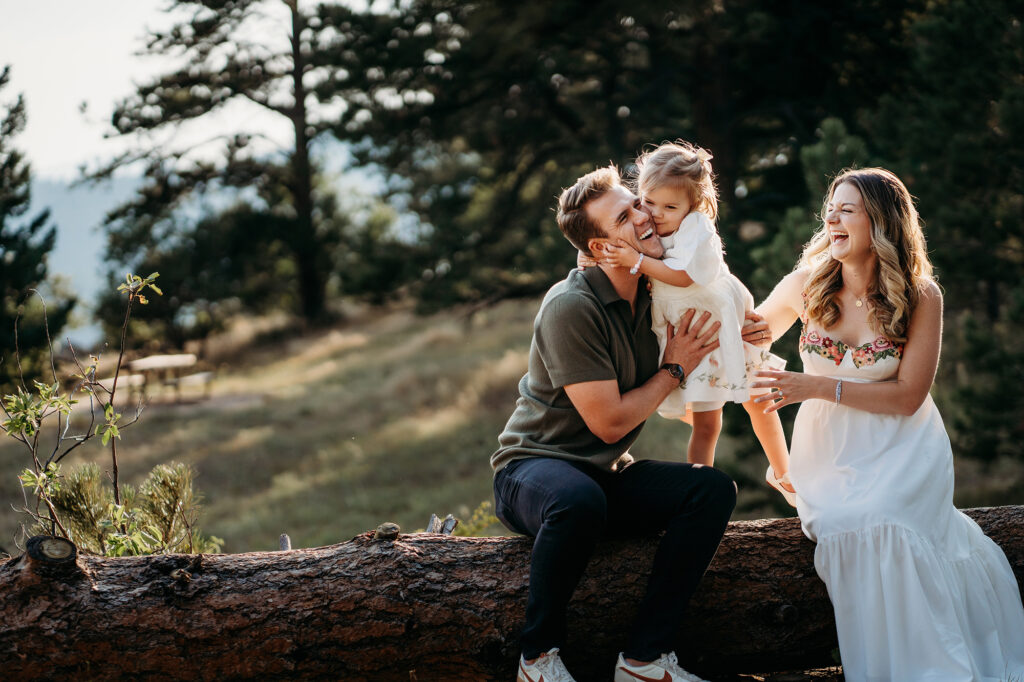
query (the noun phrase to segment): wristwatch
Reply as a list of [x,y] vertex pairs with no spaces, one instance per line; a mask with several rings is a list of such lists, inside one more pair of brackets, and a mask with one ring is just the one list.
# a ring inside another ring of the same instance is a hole
[[678,380],[680,386],[684,386],[686,380],[684,369],[680,364],[674,363],[665,363],[659,369],[667,370],[672,377]]

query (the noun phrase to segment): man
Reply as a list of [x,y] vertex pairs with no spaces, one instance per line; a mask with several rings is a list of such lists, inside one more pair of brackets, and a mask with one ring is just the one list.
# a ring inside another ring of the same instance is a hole
[[[573,680],[557,654],[566,637],[566,608],[598,539],[604,535],[637,533],[634,529],[665,529],[630,638],[616,665],[614,682],[700,680],[679,667],[672,644],[689,600],[716,551],[736,501],[736,488],[730,477],[711,467],[669,462],[633,461],[627,450],[658,405],[717,344],[713,339],[719,323],[702,330],[710,314],[705,313],[691,326],[695,311],[688,311],[670,337],[660,367],[658,342],[651,328],[650,297],[640,276],[626,269],[603,264],[571,274],[549,290],[536,317],[527,373],[519,383],[520,397],[492,456],[497,517],[512,530],[535,537],[518,678],[520,682],[553,682]],[[659,258],[664,251],[654,234],[652,221],[636,196],[621,184],[617,170],[610,166],[583,176],[559,197],[558,222],[563,234],[579,250],[599,260],[606,245],[621,239],[649,257]]]

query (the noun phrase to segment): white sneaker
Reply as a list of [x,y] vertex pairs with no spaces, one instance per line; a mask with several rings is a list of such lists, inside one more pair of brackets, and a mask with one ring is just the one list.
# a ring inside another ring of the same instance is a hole
[[559,649],[553,648],[542,654],[531,664],[527,664],[525,660],[521,655],[517,677],[517,682],[575,682],[558,655]]
[[634,667],[626,663],[621,652],[619,656],[614,675],[614,682],[709,682],[686,671],[679,666],[677,657],[674,651],[661,656],[647,665]]

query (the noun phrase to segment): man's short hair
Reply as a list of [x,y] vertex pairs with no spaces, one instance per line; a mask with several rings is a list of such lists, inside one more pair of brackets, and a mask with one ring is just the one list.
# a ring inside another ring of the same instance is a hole
[[606,237],[604,230],[593,221],[585,210],[586,205],[615,187],[621,185],[620,174],[615,166],[611,165],[591,172],[581,177],[570,187],[563,189],[558,201],[557,222],[564,236],[579,250],[587,254],[592,255],[588,246],[589,239]]

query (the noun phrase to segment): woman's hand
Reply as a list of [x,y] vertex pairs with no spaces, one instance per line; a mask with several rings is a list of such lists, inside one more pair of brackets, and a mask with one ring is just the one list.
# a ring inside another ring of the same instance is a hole
[[745,314],[745,321],[742,330],[742,337],[743,341],[759,347],[767,348],[772,344],[773,340],[771,332],[768,324],[764,317],[753,311],[748,310]]
[[601,262],[623,268],[629,269],[635,266],[641,255],[631,246],[623,241],[619,241],[613,244],[607,244],[605,250],[605,255],[601,258]]
[[834,389],[835,380],[826,377],[814,376],[799,372],[766,369],[757,371],[755,375],[763,379],[752,384],[751,388],[770,388],[771,392],[754,398],[755,403],[767,405],[763,413],[773,412],[784,406],[801,402],[811,399],[829,399],[828,389]]

